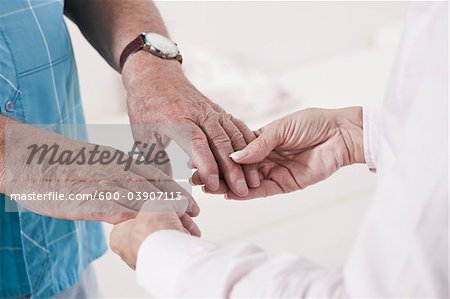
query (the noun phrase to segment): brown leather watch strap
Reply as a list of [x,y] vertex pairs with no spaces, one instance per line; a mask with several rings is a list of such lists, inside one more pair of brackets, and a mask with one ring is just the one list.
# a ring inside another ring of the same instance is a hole
[[120,71],[122,71],[124,65],[129,56],[137,52],[143,48],[145,44],[144,36],[141,33],[140,35],[126,46],[122,53],[120,57]]

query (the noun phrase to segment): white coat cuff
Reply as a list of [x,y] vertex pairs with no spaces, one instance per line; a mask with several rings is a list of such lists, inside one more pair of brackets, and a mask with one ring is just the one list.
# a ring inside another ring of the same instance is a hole
[[206,251],[214,250],[217,246],[213,244],[206,242],[199,238],[174,230],[162,230],[151,234],[143,242],[138,253],[136,268],[137,278],[138,283],[150,293],[156,297],[171,297],[176,287],[178,282],[182,277],[184,270],[191,258]]
[[377,167],[377,160],[379,148],[380,124],[380,112],[378,108],[372,107],[363,107],[363,121],[364,143],[364,152],[366,163],[368,167],[371,171],[375,172]]

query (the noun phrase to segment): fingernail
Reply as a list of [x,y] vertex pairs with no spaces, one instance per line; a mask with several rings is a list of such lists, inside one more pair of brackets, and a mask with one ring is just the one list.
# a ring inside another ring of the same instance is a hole
[[233,160],[237,160],[241,159],[245,157],[249,154],[249,151],[246,149],[242,149],[244,150],[237,151],[229,155],[229,157],[233,159]]
[[191,200],[186,196],[182,194],[179,201],[183,203],[181,204],[184,206],[178,205],[173,205],[174,211],[177,213],[184,213],[191,210],[193,204]]
[[254,171],[250,171],[248,177],[248,183],[250,187],[254,188],[259,186],[260,185],[260,181],[259,174],[258,172],[253,170]]
[[207,179],[207,185],[210,190],[215,191],[219,188],[219,176],[217,175],[209,175]]
[[192,212],[195,216],[196,215],[200,214],[200,207],[198,205],[194,204],[193,204],[191,208],[191,214]]
[[244,196],[248,194],[248,188],[245,180],[243,179],[242,179],[237,182],[236,187],[237,193]]
[[186,196],[187,201],[188,199],[189,204],[186,210],[186,212],[196,214],[196,215],[199,214],[200,210],[199,206],[193,201],[189,200]]

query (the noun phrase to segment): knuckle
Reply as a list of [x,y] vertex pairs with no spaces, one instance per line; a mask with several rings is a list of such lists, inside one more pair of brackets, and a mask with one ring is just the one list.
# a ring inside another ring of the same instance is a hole
[[231,115],[231,120],[236,126],[240,130],[244,132],[251,132],[251,130],[249,129],[245,123],[240,120],[235,118],[232,116]]
[[105,203],[103,201],[103,203],[95,205],[92,206],[92,212],[99,216],[101,217],[99,218],[108,218],[112,216],[116,216],[114,215],[115,211],[111,204]]
[[[210,175],[217,175],[219,172],[216,162],[214,161],[215,162],[205,165],[203,165],[202,172],[202,174],[207,176]],[[197,184],[202,184],[207,182],[203,182],[200,176],[200,172],[198,182],[197,180],[195,181],[199,183]]]
[[219,113],[220,115],[220,122],[223,123],[227,122],[231,122],[233,118],[232,115],[224,111]]
[[207,139],[206,137],[199,134],[193,134],[192,137],[191,141],[193,146],[196,147],[205,147],[205,144],[207,144]]
[[220,121],[221,115],[215,111],[211,109],[207,109],[204,113],[205,120],[204,121],[205,124],[212,124],[210,123],[218,124]]
[[240,143],[242,143],[239,145],[244,145],[243,143],[244,139],[244,135],[239,131],[235,130],[237,131],[232,132],[229,137],[233,143],[236,143],[236,145]]
[[218,135],[212,138],[211,139],[211,145],[217,149],[221,149],[224,148],[229,147],[231,142],[228,136],[224,135],[220,134],[222,135]]
[[229,178],[234,177],[239,178],[243,178],[244,176],[241,166],[241,165],[238,164],[231,161],[230,162],[225,164],[224,167],[225,168],[227,173],[225,176],[228,176]]

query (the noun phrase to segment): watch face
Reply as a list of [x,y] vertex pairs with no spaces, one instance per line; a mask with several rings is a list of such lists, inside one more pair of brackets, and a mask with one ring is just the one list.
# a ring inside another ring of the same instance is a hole
[[159,34],[153,33],[146,33],[145,36],[145,43],[149,45],[159,51],[164,55],[170,58],[172,58],[176,57],[179,52],[178,49],[177,45],[165,37]]

